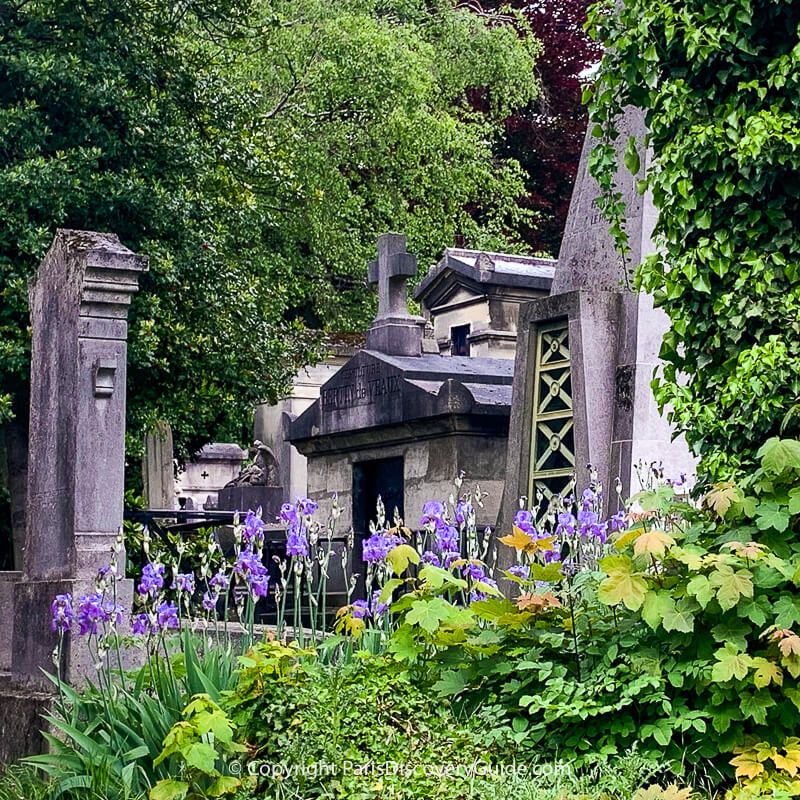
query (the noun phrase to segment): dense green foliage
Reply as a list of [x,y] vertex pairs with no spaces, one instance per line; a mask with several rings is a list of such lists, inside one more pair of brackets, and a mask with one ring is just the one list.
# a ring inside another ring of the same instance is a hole
[[[670,406],[672,421],[701,456],[704,471],[722,477],[755,464],[754,444],[776,434],[800,394],[797,364],[800,344],[800,237],[798,233],[800,138],[797,116],[800,82],[800,4],[773,0],[626,0],[596,4],[593,14],[594,29],[607,48],[592,100],[592,118],[603,127],[604,142],[595,153],[594,170],[604,188],[613,195],[615,120],[626,105],[645,109],[653,158],[647,181],[660,215],[656,230],[659,252],[639,267],[638,282],[668,314],[672,325],[661,350],[667,366],[653,385],[660,404]],[[620,213],[616,202],[606,204],[612,218]],[[793,414],[786,432],[800,431]],[[639,159],[629,150],[629,164],[638,168]]]
[[[124,2],[39,0],[0,6],[0,418],[9,412],[11,395],[21,398],[16,414],[23,415],[29,353],[26,284],[58,226],[116,231],[127,246],[151,256],[151,266],[131,311],[129,437],[134,444],[153,421],[162,417],[172,423],[178,452],[184,455],[215,437],[237,437],[254,403],[279,396],[298,366],[312,358],[313,345],[303,328],[362,326],[373,308],[364,270],[378,232],[402,229],[424,264],[461,232],[473,246],[514,247],[521,213],[514,202],[523,187],[519,166],[493,157],[492,144],[504,116],[536,95],[536,40],[441,0],[378,0],[330,3],[319,0],[224,0],[218,3]],[[491,103],[479,114],[467,104],[467,88],[485,86]]]

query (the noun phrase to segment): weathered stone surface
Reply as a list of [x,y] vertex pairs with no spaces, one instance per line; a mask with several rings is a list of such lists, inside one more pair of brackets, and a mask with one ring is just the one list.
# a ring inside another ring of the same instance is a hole
[[368,349],[377,350],[384,353],[405,356],[421,356],[425,324],[425,319],[409,314],[407,306],[407,278],[416,274],[416,257],[406,251],[406,238],[403,234],[387,233],[378,238],[378,259],[369,263],[369,281],[378,284],[379,305],[378,314],[367,333],[366,345]]
[[[445,356],[397,346],[374,335],[383,322],[401,320],[416,335],[417,321],[405,309],[405,282],[413,263],[407,256],[403,237],[389,235],[380,239],[381,258],[370,266],[372,278],[385,281],[381,310],[367,337],[367,348],[356,355],[322,386],[319,399],[290,424],[289,440],[308,461],[308,494],[320,503],[320,514],[324,518],[331,508],[331,495],[338,494],[341,529],[355,524],[357,537],[365,535],[372,510],[363,508],[379,479],[403,509],[411,527],[417,527],[424,501],[448,497],[454,490],[454,480],[463,470],[470,486],[479,483],[487,498],[479,523],[494,523],[501,497],[514,363],[510,359]],[[387,512],[391,517],[392,509],[387,501]]]
[[172,431],[168,422],[162,420],[157,423],[154,430],[145,436],[144,453],[142,464],[143,484],[146,507],[153,509],[175,509],[175,485],[173,443]]
[[[626,226],[631,248],[628,262],[624,265],[595,202],[600,189],[588,173],[588,157],[594,142],[588,131],[550,298],[529,303],[521,314],[517,340],[516,368],[509,439],[506,487],[499,524],[501,532],[509,528],[521,496],[527,496],[530,488],[534,381],[538,380],[534,349],[538,326],[565,318],[569,320],[568,331],[574,435],[574,462],[579,491],[588,481],[587,464],[593,465],[605,489],[607,512],[615,511],[620,501],[612,488],[617,477],[622,480],[623,497],[638,489],[633,478],[635,461],[664,461],[670,472],[690,471],[694,462],[682,440],[673,443],[667,419],[658,413],[650,385],[667,319],[653,307],[651,298],[630,291],[630,271],[653,249],[652,234],[657,215],[650,196],[637,194],[637,179],[621,165],[616,182],[627,204]],[[631,135],[643,142],[645,131],[644,118],[639,111],[628,109],[620,123],[619,156]]]
[[[469,405],[469,411],[476,415],[508,415],[513,363],[506,359],[477,359],[466,357],[446,357],[428,354],[417,357],[402,357],[366,350],[356,356],[322,387],[320,400],[313,405],[292,424],[290,439],[301,452],[316,445],[305,441],[343,432],[354,438],[363,433],[373,437],[372,429],[466,411],[465,403]],[[457,382],[461,388],[456,388],[451,381]]]
[[[28,508],[28,529],[24,548],[23,579],[14,586],[13,674],[40,681],[40,668],[51,669],[51,656],[57,637],[49,628],[49,608],[53,595],[69,591],[76,597],[92,592],[97,569],[110,563],[115,540],[122,524],[124,458],[127,310],[141,273],[147,269],[147,259],[126,249],[114,235],[60,230],[30,285],[32,336]],[[80,683],[89,655],[68,653],[64,676]],[[118,601],[131,601],[132,582],[121,581]],[[124,549],[117,557],[120,573],[125,569]]]
[[42,715],[50,711],[54,694],[22,683],[13,683],[0,675],[0,765],[8,764],[21,758],[46,752],[46,742],[40,732],[43,724]]
[[26,578],[59,579],[75,575],[77,540],[82,536],[114,538],[122,522],[124,454],[127,308],[137,287],[138,276],[147,269],[147,259],[126,249],[114,235],[60,230],[29,287],[32,329],[30,441],[29,446],[28,531],[22,560]]
[[249,510],[255,511],[260,507],[262,511],[262,518],[266,521],[273,521],[278,517],[284,497],[284,491],[282,487],[259,486],[229,486],[218,491],[218,509],[245,512]]
[[[639,142],[643,142],[646,131],[643,112],[630,108],[619,122],[620,136],[617,142],[620,168],[616,177],[616,185],[626,204],[626,229],[629,236],[631,250],[628,262],[624,264],[597,204],[601,189],[588,172],[589,155],[596,142],[589,131],[586,136],[551,290],[553,295],[576,290],[617,291],[630,290],[630,272],[652,248],[650,237],[656,214],[650,195],[642,196],[637,189],[637,182],[643,174],[633,176],[622,163],[622,153],[630,136],[635,136]],[[647,160],[642,157],[642,170]]]

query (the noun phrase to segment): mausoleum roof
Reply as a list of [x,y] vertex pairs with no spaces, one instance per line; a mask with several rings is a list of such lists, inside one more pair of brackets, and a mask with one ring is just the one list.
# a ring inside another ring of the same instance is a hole
[[370,431],[383,430],[375,439],[422,438],[445,435],[449,432],[489,429],[496,435],[500,428],[507,429],[511,402],[514,362],[508,359],[443,356],[431,354],[416,356],[396,356],[372,350],[363,350],[342,367],[321,389],[320,398],[291,424],[289,440],[304,452],[323,449],[347,450],[355,442],[371,438]]
[[555,272],[556,260],[548,258],[452,248],[446,248],[441,260],[430,269],[428,273],[415,288],[414,298],[423,301],[449,275],[456,276],[467,282],[483,288],[498,287],[537,290],[549,292]]

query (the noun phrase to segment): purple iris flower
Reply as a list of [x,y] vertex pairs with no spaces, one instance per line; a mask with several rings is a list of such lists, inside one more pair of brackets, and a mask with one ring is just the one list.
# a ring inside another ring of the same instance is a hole
[[483,567],[479,564],[471,562],[463,566],[463,573],[465,577],[469,577],[474,581],[485,581],[486,577]]
[[173,581],[172,588],[190,595],[194,593],[195,585],[194,573],[178,573]]
[[381,589],[377,589],[372,593],[371,606],[371,613],[373,617],[380,617],[386,614],[389,608],[389,604],[380,601]]
[[558,561],[561,561],[560,546],[557,542],[551,550],[544,551],[543,555],[546,563],[550,563]]
[[522,580],[528,580],[530,575],[530,566],[520,564],[516,564],[509,567],[508,572],[512,575]]
[[422,526],[432,522],[443,522],[445,511],[445,507],[443,503],[438,501],[428,501],[424,504],[420,524]]
[[297,508],[300,513],[306,515],[313,515],[318,509],[318,503],[310,498],[306,497],[297,499]]
[[252,576],[262,576],[268,573],[260,557],[248,548],[239,552],[236,563],[233,569],[236,574],[248,580]]
[[119,625],[122,620],[123,608],[121,605],[107,602],[104,607],[108,621],[114,620],[115,624]]
[[255,541],[259,542],[263,541],[263,531],[264,523],[261,517],[262,509],[259,507],[257,511],[248,510],[245,520],[242,538],[245,543],[249,544]]
[[453,526],[442,524],[437,524],[436,531],[436,547],[441,552],[446,551],[450,552],[459,550],[459,534],[457,529]]
[[144,635],[148,633],[149,627],[149,616],[145,613],[141,613],[133,617],[132,622],[132,631],[134,635]]
[[[474,602],[484,600],[488,597],[485,592],[475,589],[470,592],[470,602]],[[498,587],[495,580],[485,575],[480,582],[494,588]]]
[[295,505],[291,503],[286,503],[281,506],[280,515],[281,520],[287,524],[296,523],[297,521],[297,509]]
[[147,563],[143,569],[141,581],[138,588],[139,595],[144,595],[151,594],[155,596],[164,585],[164,566]]
[[70,593],[57,595],[51,605],[52,620],[51,625],[51,630],[63,632],[71,630],[71,625],[74,620],[75,616],[72,606],[72,595]]
[[370,615],[370,610],[366,600],[358,599],[353,602],[352,607],[352,616],[358,619],[362,619]]
[[289,528],[286,543],[286,551],[288,556],[296,556],[307,557],[309,554],[309,545],[306,528],[295,521]]
[[556,530],[556,535],[574,535],[575,531],[576,521],[575,517],[569,512],[563,512],[558,515],[558,524]]
[[445,569],[450,569],[454,561],[461,559],[461,554],[457,551],[447,551],[442,553],[443,564]]
[[157,608],[157,618],[158,626],[162,629],[174,629],[179,627],[178,611],[176,606],[171,603],[163,602]]
[[461,524],[465,523],[468,517],[474,513],[474,508],[469,501],[462,501],[456,506],[455,515],[456,521]]
[[368,563],[376,563],[382,561],[387,557],[389,552],[402,542],[400,538],[394,535],[388,535],[376,532],[363,541],[362,548],[363,560]]
[[230,582],[229,578],[223,571],[219,571],[209,580],[209,585],[218,593],[222,593],[228,590]]
[[104,623],[109,621],[111,615],[103,608],[102,599],[102,595],[100,591],[88,596],[83,596],[80,598],[77,618],[79,626],[79,635],[96,634],[98,623]]
[[624,510],[620,510],[609,519],[608,523],[609,527],[612,532],[625,530],[627,526],[625,518],[625,514]]
[[421,561],[426,564],[429,564],[437,567],[441,567],[441,563],[439,558],[437,554],[430,550],[424,552],[421,557]]
[[215,611],[218,602],[219,595],[208,593],[210,592],[204,592],[202,600],[202,607],[207,611]]
[[521,509],[515,514],[514,525],[519,529],[533,537],[536,537],[537,533],[533,523],[533,517],[531,512],[527,510]]
[[251,575],[248,582],[251,595],[254,597],[266,597],[268,593],[268,585],[269,579],[268,575]]
[[586,509],[590,508],[597,500],[597,495],[590,487],[584,490],[582,497],[583,504],[583,508]]

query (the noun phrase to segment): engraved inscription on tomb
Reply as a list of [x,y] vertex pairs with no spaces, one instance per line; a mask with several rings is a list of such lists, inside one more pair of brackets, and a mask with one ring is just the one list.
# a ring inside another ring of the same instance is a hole
[[342,369],[337,376],[338,385],[323,389],[321,398],[323,411],[331,411],[372,404],[380,401],[388,396],[399,395],[401,391],[401,378],[399,374],[388,375],[382,374],[381,364],[369,364],[356,367]]

